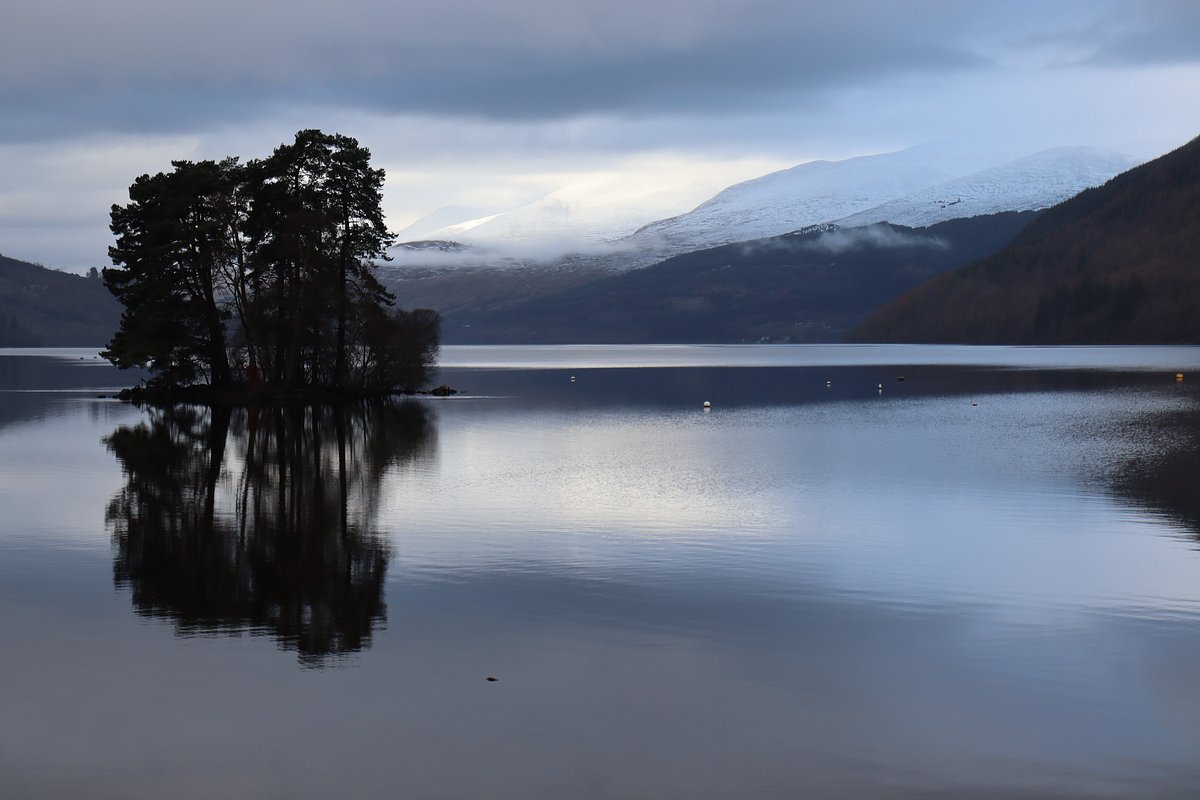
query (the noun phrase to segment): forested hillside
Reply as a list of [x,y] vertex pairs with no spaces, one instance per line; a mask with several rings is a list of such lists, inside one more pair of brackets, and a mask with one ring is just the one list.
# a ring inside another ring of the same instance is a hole
[[956,271],[935,278],[875,314],[851,336],[856,341],[990,343],[1200,343],[1200,138],[1046,211],[1005,249]]
[[86,277],[59,271],[0,255],[0,347],[38,346],[105,346],[118,326],[121,308],[98,277]]
[[648,342],[798,342],[837,341],[875,309],[932,276],[999,249],[1035,217],[1035,212],[1007,213],[951,221],[919,229],[881,224],[858,228],[825,228],[713,248],[677,256],[655,265],[527,299],[507,297],[446,311],[445,338],[451,342],[635,343]]

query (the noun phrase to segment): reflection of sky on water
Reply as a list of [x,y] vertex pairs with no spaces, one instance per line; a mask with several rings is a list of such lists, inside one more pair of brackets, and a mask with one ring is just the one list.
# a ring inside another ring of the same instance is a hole
[[137,418],[137,410],[120,402],[74,398],[58,400],[40,397],[30,410],[40,412],[21,417],[19,424],[0,424],[0,511],[0,548],[15,539],[26,539],[29,543],[72,542],[78,546],[108,549],[102,523],[97,525],[97,513],[120,484],[120,472],[113,470],[112,458],[99,443],[99,437],[116,425]]
[[[50,416],[24,416],[0,427],[0,636],[7,645],[0,666],[0,785],[26,795],[113,797],[285,796],[838,798],[1191,797],[1200,781],[1200,564],[1194,523],[1142,484],[1195,449],[1195,389],[1150,375],[943,370],[910,372],[902,386],[891,373],[846,367],[827,391],[821,370],[580,370],[573,386],[559,370],[450,373],[497,399],[427,400],[436,434],[416,457],[394,460],[382,473],[372,525],[387,540],[386,619],[377,621],[369,649],[347,654],[343,669],[304,670],[260,627],[177,635],[169,621],[135,615],[128,589],[113,589],[114,544],[104,524],[104,508],[125,480],[99,439],[145,418],[135,409],[80,397]],[[225,481],[247,470],[246,450],[231,444]],[[233,520],[238,510],[224,493],[217,514]],[[699,393],[722,400],[706,415],[697,404]],[[877,374],[889,377],[883,397],[872,391]]]
[[841,344],[777,345],[679,345],[460,345],[443,347],[440,364],[449,368],[516,368],[525,369],[675,367],[760,367],[942,365],[1054,369],[1061,368],[1084,369],[1171,370],[1200,368],[1200,347],[1170,346],[996,346]]
[[1028,606],[1045,615],[1090,606],[1158,605],[1166,596],[1185,606],[1200,600],[1191,559],[1178,557],[1178,542],[1153,536],[1171,526],[1113,498],[1104,479],[1129,454],[1158,445],[1144,440],[1134,423],[1144,415],[1179,411],[1187,402],[1174,393],[1135,389],[1098,394],[1066,393],[989,395],[982,405],[941,397],[704,412],[633,410],[580,414],[478,401],[439,404],[440,452],[435,468],[398,474],[386,485],[382,524],[398,530],[406,556],[394,569],[449,576],[492,566],[582,564],[606,574],[644,575],[747,572],[764,587],[797,571],[824,574],[834,588],[899,601],[955,600]]

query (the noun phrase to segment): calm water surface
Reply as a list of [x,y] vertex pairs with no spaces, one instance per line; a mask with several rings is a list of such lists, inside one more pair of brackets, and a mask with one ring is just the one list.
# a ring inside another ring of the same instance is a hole
[[144,410],[99,397],[130,381],[84,351],[0,351],[0,796],[18,798],[404,797],[457,798],[1197,798],[1200,782],[1200,348],[812,347],[447,348],[442,378],[463,394],[341,410]]

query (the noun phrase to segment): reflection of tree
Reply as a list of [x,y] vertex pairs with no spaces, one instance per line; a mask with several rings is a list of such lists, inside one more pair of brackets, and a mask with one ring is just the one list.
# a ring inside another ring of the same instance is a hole
[[237,409],[179,406],[151,411],[148,422],[119,428],[104,441],[122,464],[127,484],[111,501],[105,517],[115,539],[115,583],[132,588],[134,604],[140,614],[173,619],[183,632],[233,632],[252,627],[270,632],[285,646],[297,649],[303,662],[320,666],[330,657],[367,647],[375,623],[384,618],[382,590],[389,551],[375,528],[380,482],[389,465],[423,459],[431,452],[433,425],[422,405],[372,403],[351,406]]

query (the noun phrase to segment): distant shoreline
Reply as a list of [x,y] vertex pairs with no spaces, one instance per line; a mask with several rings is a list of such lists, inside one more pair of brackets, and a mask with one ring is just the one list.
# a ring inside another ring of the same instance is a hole
[[295,389],[267,386],[251,387],[244,385],[214,388],[206,385],[165,388],[134,387],[123,389],[115,395],[117,399],[137,405],[161,406],[183,404],[236,407],[334,405],[346,405],[360,402],[419,396],[446,396],[457,394],[457,390],[443,384],[432,389],[406,393],[392,390],[365,391],[359,390],[336,390],[319,387],[303,387]]

